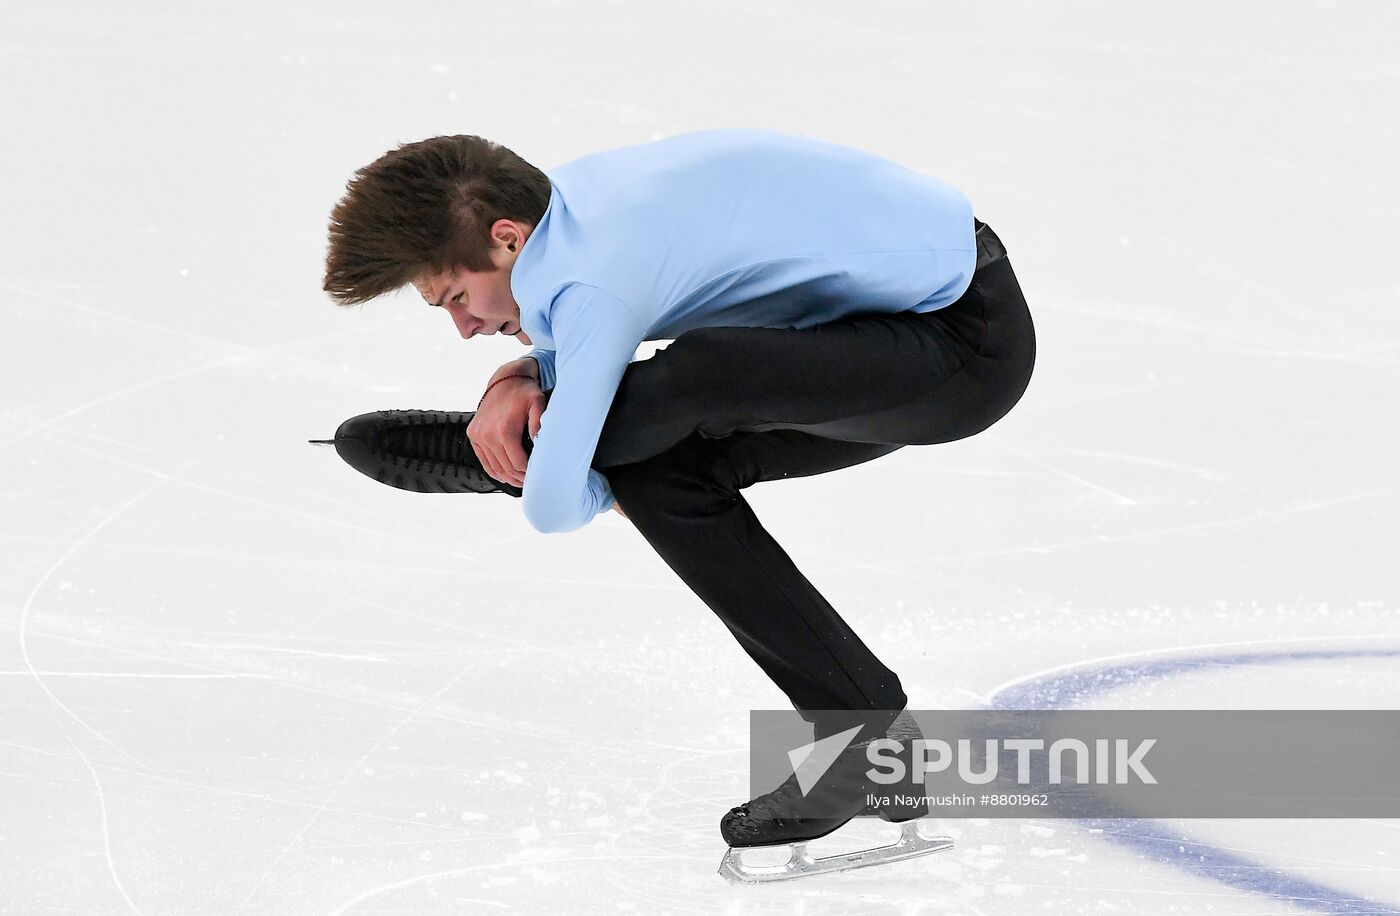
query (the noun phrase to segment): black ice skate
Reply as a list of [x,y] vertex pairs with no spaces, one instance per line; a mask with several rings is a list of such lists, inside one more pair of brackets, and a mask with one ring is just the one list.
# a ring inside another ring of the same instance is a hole
[[[334,445],[339,456],[354,469],[386,485],[421,493],[504,493],[519,498],[522,494],[522,489],[490,477],[481,465],[467,437],[467,428],[475,412],[412,410],[387,410],[358,415],[342,423],[331,440],[309,440],[314,444]],[[527,432],[521,439],[527,454],[533,449]]]
[[[925,804],[873,807],[866,803],[870,795],[888,794],[888,788],[876,784],[865,774],[871,766],[865,754],[870,743],[878,737],[894,737],[905,746],[899,756],[908,762],[912,739],[923,737],[912,717],[903,711],[883,735],[850,744],[803,795],[799,776],[795,773],[774,790],[730,810],[721,821],[721,833],[729,847],[718,872],[732,883],[755,883],[788,879],[898,861],[952,848],[953,842],[949,837],[924,837],[918,830],[919,819],[929,812]],[[902,826],[902,837],[893,844],[832,856],[812,857],[806,843],[830,834],[857,816],[877,816]],[[744,862],[743,849],[785,846],[789,849],[788,861],[778,865],[755,866]]]

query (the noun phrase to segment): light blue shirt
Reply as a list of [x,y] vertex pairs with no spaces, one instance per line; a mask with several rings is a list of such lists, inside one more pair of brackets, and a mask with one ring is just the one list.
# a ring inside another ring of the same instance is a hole
[[547,210],[526,240],[509,279],[545,390],[553,389],[529,457],[522,501],[526,519],[540,532],[574,531],[615,504],[607,478],[589,465],[622,374],[643,340],[670,340],[693,328],[709,326],[807,327],[858,312],[928,312],[956,302],[971,282],[976,256],[972,206],[963,194],[941,181],[856,149],[770,130],[714,129],[681,134],[663,140],[587,155],[548,172],[553,187]]

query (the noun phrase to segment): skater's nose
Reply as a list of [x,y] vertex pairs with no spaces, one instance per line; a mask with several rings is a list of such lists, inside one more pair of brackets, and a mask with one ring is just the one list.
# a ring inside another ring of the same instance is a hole
[[482,322],[476,319],[467,312],[465,308],[458,307],[448,309],[460,336],[464,339],[469,339],[481,330]]

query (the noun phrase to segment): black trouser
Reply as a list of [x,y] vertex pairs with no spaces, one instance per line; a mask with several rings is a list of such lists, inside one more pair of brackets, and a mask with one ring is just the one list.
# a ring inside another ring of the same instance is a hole
[[872,653],[764,529],[740,491],[757,482],[818,474],[869,461],[908,445],[942,443],[975,435],[1003,417],[1020,399],[1032,374],[1036,348],[1032,318],[999,238],[978,221],[979,260],[970,288],[956,303],[930,313],[864,313],[808,328],[708,327],[687,331],[650,359],[633,362],[625,371],[591,463],[605,475],[628,518],[665,561],[723,621],[748,653],[817,727],[820,710],[900,710],[908,702],[897,676]]

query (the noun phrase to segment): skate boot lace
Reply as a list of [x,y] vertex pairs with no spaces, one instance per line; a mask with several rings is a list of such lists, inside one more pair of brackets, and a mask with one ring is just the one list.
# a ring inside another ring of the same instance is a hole
[[422,468],[425,463],[462,466],[467,463],[468,454],[474,456],[466,431],[466,423],[443,416],[408,418],[408,423],[402,420],[381,430],[377,439],[381,450],[391,459],[404,462],[405,466]]

